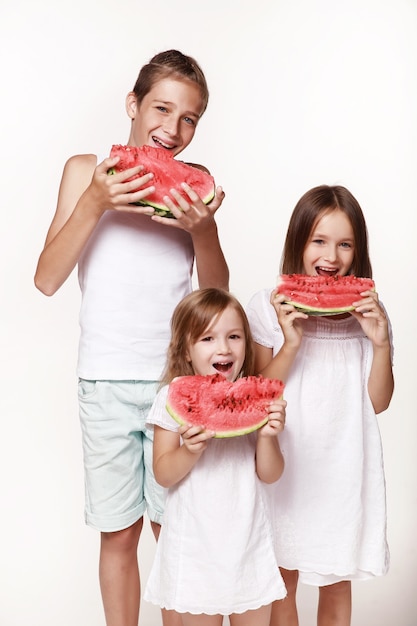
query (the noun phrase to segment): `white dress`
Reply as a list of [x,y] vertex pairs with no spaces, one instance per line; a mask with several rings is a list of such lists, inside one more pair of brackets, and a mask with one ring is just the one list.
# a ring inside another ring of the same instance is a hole
[[[300,570],[300,580],[310,584],[319,585],[385,574],[390,561],[386,537],[386,505],[382,447],[377,420],[368,394],[367,387],[373,352],[372,345],[353,316],[336,319],[310,316],[304,324],[303,340],[283,393],[287,401],[285,430],[279,437],[285,460],[285,469],[280,481],[269,487],[275,528],[275,538],[278,562],[283,568]],[[282,345],[283,337],[275,311],[269,300],[272,289],[257,292],[246,307],[255,343],[272,348],[274,356]]]
[[[193,469],[182,481],[168,490],[162,526],[154,560],[143,598],[163,608],[196,614],[219,614],[228,615],[258,608],[286,595],[285,587],[280,575],[274,551],[272,531],[264,487],[255,472],[255,453],[256,433],[228,439],[212,439]],[[179,426],[167,412],[165,406],[168,387],[164,387],[158,394],[147,421],[175,432]]]

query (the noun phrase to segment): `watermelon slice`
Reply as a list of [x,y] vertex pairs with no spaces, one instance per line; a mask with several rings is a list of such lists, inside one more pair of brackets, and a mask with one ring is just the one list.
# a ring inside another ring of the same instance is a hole
[[354,310],[352,303],[361,299],[361,292],[376,289],[373,279],[356,277],[351,275],[343,276],[312,276],[296,274],[281,275],[278,286],[278,293],[284,294],[287,298],[285,302],[294,306],[301,311],[310,315],[336,315]]
[[163,199],[165,195],[170,195],[170,191],[173,187],[186,198],[188,199],[181,187],[181,183],[185,182],[193,188],[205,204],[209,203],[215,195],[215,185],[214,178],[204,171],[175,159],[171,153],[163,149],[145,145],[140,147],[119,145],[113,145],[110,153],[110,157],[120,156],[120,160],[115,167],[107,171],[110,175],[140,165],[144,165],[144,170],[130,180],[140,177],[147,173],[153,172],[154,176],[152,183],[155,187],[155,192],[135,204],[154,207],[156,214],[167,217],[174,217],[165,204]]
[[206,429],[215,431],[217,438],[225,438],[243,435],[251,432],[263,426],[268,420],[267,406],[270,401],[282,396],[285,384],[276,379],[268,379],[261,376],[251,376],[239,378],[234,382],[230,382],[220,374],[214,374],[205,376],[196,375],[179,377],[172,382],[169,387],[166,408],[175,421],[181,425],[186,424],[202,426]]

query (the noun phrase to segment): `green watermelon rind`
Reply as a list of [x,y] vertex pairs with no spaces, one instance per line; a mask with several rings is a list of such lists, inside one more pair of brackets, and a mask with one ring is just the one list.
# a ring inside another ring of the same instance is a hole
[[[261,421],[251,426],[240,429],[233,430],[221,431],[216,430],[213,438],[231,438],[248,434],[257,430],[263,426],[268,422],[268,413]],[[188,422],[184,421],[179,415],[177,415],[167,402],[166,407],[168,412],[175,421],[181,426],[185,425]],[[208,428],[206,426],[206,431]]]
[[334,308],[323,308],[310,306],[291,300],[287,300],[283,303],[294,306],[297,310],[303,313],[313,316],[326,316],[342,314],[348,312],[353,311],[355,307],[351,306],[342,307]]

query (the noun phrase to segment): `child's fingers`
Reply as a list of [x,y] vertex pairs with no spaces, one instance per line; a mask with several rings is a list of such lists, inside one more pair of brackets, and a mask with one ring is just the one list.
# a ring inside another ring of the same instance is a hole
[[279,418],[274,415],[274,417],[269,416],[268,424],[273,428],[276,430],[284,430],[285,422],[285,417],[281,417]]
[[178,429],[179,434],[184,438],[188,438],[195,435],[204,430],[202,426],[194,426],[189,424],[185,424],[181,426]]
[[221,205],[225,197],[225,192],[224,192],[222,187],[218,186],[215,191],[215,195],[211,202],[207,205],[206,205],[210,210],[210,211],[213,215]]
[[269,423],[274,424],[272,423],[279,424],[277,423],[282,424],[283,427],[285,424],[285,414],[280,414],[275,412],[270,414],[268,419]]
[[117,157],[108,157],[98,164],[97,165],[96,170],[99,172],[106,172],[113,167],[120,161],[120,156],[115,156]]
[[209,430],[205,430],[203,426],[195,425],[191,425],[185,424],[187,425],[180,426],[178,430],[179,434],[182,436],[183,440],[188,439],[188,440],[193,439],[200,441],[203,441],[213,437],[215,433]]
[[280,433],[284,430],[285,426],[285,420],[281,417],[277,418],[276,414],[270,414],[268,418],[268,422],[261,428],[260,432],[261,436],[265,436],[267,437],[274,436]]
[[351,304],[356,308],[376,304],[379,306],[379,297],[377,292],[370,290],[368,290],[361,293],[361,299],[354,302]]
[[[119,157],[111,158],[106,159],[96,167],[96,172],[108,176],[108,181],[113,184],[121,183],[125,183],[125,191],[134,191],[143,185],[150,182],[154,178],[154,174],[151,172],[144,172],[144,166],[140,165],[118,172],[109,173],[119,160]],[[128,180],[132,178],[134,180]]]
[[184,182],[185,183],[181,183],[181,187],[185,193],[188,197],[190,202],[190,204],[195,204],[202,201],[200,197],[197,193],[191,186]]
[[215,433],[211,431],[202,430],[201,427],[192,426],[194,427],[185,427],[184,433],[182,434],[182,438],[183,444],[191,454],[198,454],[205,450],[208,444],[208,440],[213,437]]
[[286,419],[286,410],[287,402],[282,398],[280,399],[276,399],[270,402],[268,409],[269,414],[268,416],[268,420],[271,425],[275,427],[284,427]]
[[271,292],[270,301],[270,302],[273,306],[277,306],[282,304],[285,300],[285,295],[277,292],[277,288]]
[[277,398],[269,402],[268,408],[269,412],[278,412],[285,411],[287,404],[286,400],[282,398]]
[[177,204],[183,213],[187,213],[189,210],[202,204],[202,200],[194,190],[190,187],[184,183],[180,186],[182,186],[188,197],[187,198],[181,193],[174,188],[170,190],[170,194]]
[[[97,165],[96,170],[99,173],[107,173],[115,167],[120,160],[119,156],[114,157],[109,157],[105,159]],[[127,179],[138,174],[144,169],[144,165],[137,165],[137,166],[117,172],[111,173],[111,175],[117,177],[118,180],[123,179]]]

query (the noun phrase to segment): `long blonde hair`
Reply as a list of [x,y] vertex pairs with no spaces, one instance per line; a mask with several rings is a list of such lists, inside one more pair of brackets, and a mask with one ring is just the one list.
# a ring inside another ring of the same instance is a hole
[[174,311],[171,321],[171,339],[168,349],[166,366],[162,378],[162,384],[168,384],[175,376],[194,375],[192,366],[187,357],[187,352],[190,346],[197,342],[197,341],[216,317],[223,313],[227,307],[231,307],[241,316],[245,339],[245,357],[240,376],[254,375],[254,352],[253,341],[247,317],[242,306],[236,298],[227,291],[214,288],[209,288],[201,290],[197,290],[189,294],[179,303]]

